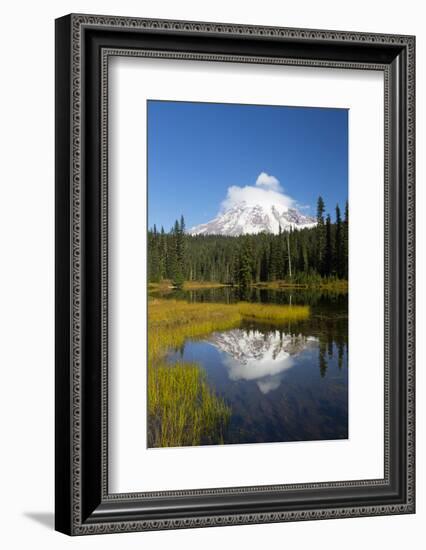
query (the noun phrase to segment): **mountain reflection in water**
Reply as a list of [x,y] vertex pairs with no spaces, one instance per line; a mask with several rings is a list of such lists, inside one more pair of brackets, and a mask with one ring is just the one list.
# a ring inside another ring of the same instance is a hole
[[246,380],[255,381],[260,391],[265,394],[279,387],[286,371],[295,365],[294,357],[309,347],[314,347],[318,345],[318,339],[310,336],[288,334],[275,330],[265,333],[258,330],[251,330],[235,329],[220,333],[214,333],[207,341],[225,355],[223,363],[228,371],[229,378],[233,381]]
[[[226,444],[348,439],[348,312],[347,295],[308,291],[279,291],[254,289],[248,298],[250,302],[309,305],[311,310],[310,319],[297,322],[284,322],[278,325],[245,321],[238,327],[228,331],[212,333],[203,340],[187,340],[182,347],[169,355],[168,359],[171,364],[180,360],[197,363],[205,370],[209,385],[231,407],[231,419],[223,439]],[[195,302],[216,302],[231,303],[241,299],[231,288],[171,292],[167,297]]]

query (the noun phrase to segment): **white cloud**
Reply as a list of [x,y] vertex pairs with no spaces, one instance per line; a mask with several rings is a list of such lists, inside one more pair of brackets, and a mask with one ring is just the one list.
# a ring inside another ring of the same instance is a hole
[[264,172],[261,172],[256,181],[255,185],[248,185],[243,187],[235,186],[228,187],[226,199],[222,202],[220,212],[228,210],[238,204],[244,203],[249,206],[259,205],[268,208],[274,205],[282,210],[296,207],[296,201],[284,193],[280,184],[279,180],[275,177]]
[[275,177],[266,173],[267,172],[261,172],[258,177],[256,181],[256,186],[257,186],[261,187],[280,192],[282,189],[279,180]]

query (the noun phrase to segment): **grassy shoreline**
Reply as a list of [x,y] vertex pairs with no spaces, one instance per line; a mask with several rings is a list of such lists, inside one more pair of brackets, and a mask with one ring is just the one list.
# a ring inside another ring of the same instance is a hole
[[166,447],[192,445],[199,445],[202,440],[211,439],[219,442],[231,414],[229,407],[208,386],[204,371],[198,364],[181,362],[171,365],[165,362],[166,353],[180,348],[186,340],[202,338],[215,331],[230,329],[239,326],[244,319],[251,319],[273,322],[307,319],[311,313],[309,307],[241,302],[234,304],[208,303],[189,303],[184,301],[153,298],[148,301],[148,406],[149,420],[148,438],[150,447]]
[[271,282],[261,282],[250,285],[255,288],[262,288],[280,290],[305,290],[310,289],[327,290],[339,293],[348,293],[348,280],[323,280],[319,282],[305,283],[294,283],[283,280],[278,280]]
[[[327,290],[333,292],[344,293],[348,293],[348,280],[344,279],[323,279],[305,283],[297,283],[285,280],[280,280],[264,282],[251,283],[250,288],[257,288],[277,290],[303,290],[310,289]],[[185,281],[181,290],[196,290],[222,288],[233,288],[233,285],[212,281]],[[159,283],[149,283],[148,288],[149,292],[170,292],[176,289],[170,280],[165,280]]]
[[[230,287],[231,285],[226,284],[218,282],[202,281],[185,281],[181,288],[184,290],[197,290],[204,289],[217,288]],[[149,292],[162,291],[171,291],[176,290],[177,287],[174,286],[170,280],[164,280],[159,283],[149,283],[148,288]]]
[[181,300],[167,300],[155,298],[148,301],[149,336],[148,341],[149,350],[148,357],[153,360],[163,357],[170,349],[177,349],[189,338],[199,338],[218,330],[226,330],[237,326],[245,319],[257,319],[272,322],[282,322],[292,320],[296,321],[308,318],[310,314],[310,306],[292,305],[284,305],[240,302],[233,304],[211,303],[191,303]]

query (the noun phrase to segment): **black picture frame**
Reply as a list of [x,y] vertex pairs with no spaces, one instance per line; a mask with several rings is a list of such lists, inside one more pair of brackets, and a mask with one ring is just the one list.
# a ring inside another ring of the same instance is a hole
[[[56,475],[56,530],[71,535],[78,535],[164,529],[415,513],[414,403],[414,266],[415,40],[413,36],[269,27],[72,14],[56,20],[56,409]],[[256,63],[274,63],[352,69],[374,69],[384,72],[385,138],[385,273],[385,386],[384,479],[185,491],[119,494],[108,494],[107,445],[108,362],[107,345],[107,158],[105,146],[108,115],[107,80],[108,57],[112,55],[136,55],[151,57]]]

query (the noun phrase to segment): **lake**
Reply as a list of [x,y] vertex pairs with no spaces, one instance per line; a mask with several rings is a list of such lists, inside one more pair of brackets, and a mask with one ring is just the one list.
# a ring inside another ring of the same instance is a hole
[[223,332],[214,332],[199,341],[187,340],[179,350],[169,354],[167,359],[171,364],[179,360],[197,363],[205,369],[209,385],[232,409],[231,419],[223,438],[223,443],[231,444],[348,439],[348,312],[347,295],[301,290],[288,290],[252,289],[243,297],[234,288],[223,288],[168,292],[160,297],[186,300],[193,302],[218,302],[231,303],[243,299],[247,301],[286,304],[305,304],[311,307],[311,315],[308,320],[273,324],[243,321],[239,326]]

